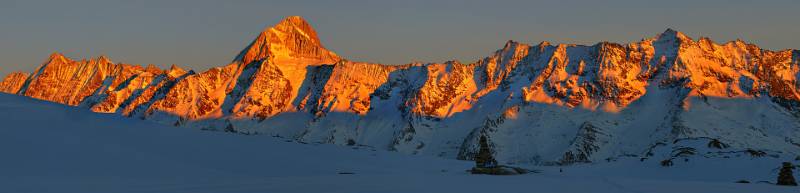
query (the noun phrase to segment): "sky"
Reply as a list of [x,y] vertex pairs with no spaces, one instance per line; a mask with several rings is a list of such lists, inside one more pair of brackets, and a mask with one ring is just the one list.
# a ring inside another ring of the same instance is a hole
[[464,0],[342,1],[168,0],[157,1],[117,0],[0,0],[0,76],[13,71],[32,71],[55,51],[76,59],[107,55],[115,62],[164,65],[176,64],[197,70],[228,64],[261,30],[276,23],[286,16],[300,15],[313,25],[325,47],[350,60],[391,64],[402,64],[412,62],[443,62],[449,60],[472,62],[502,47],[508,39],[533,44],[543,41],[554,43],[594,44],[603,41],[626,43],[652,37],[671,27],[694,38],[705,36],[719,42],[741,39],[771,50],[800,49],[800,1],[793,0],[744,1],[740,0],[716,1],[663,0],[659,1],[569,1],[514,1],[510,0],[478,1]]

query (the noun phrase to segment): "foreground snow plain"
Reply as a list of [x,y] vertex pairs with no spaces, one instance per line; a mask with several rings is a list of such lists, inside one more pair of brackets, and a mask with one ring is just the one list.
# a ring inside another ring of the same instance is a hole
[[[18,193],[33,192],[238,192],[607,192],[611,193],[642,192],[799,192],[800,188],[775,186],[761,181],[774,182],[780,160],[775,158],[693,159],[687,162],[680,160],[672,167],[661,167],[656,160],[641,161],[636,159],[564,167],[552,166],[522,166],[541,171],[539,173],[516,176],[497,176],[471,175],[464,171],[472,166],[473,162],[422,156],[414,156],[377,150],[366,147],[339,146],[326,144],[308,144],[262,135],[245,135],[178,128],[108,114],[97,114],[86,110],[14,95],[0,94],[0,192]],[[738,180],[749,180],[749,184],[733,183]]]

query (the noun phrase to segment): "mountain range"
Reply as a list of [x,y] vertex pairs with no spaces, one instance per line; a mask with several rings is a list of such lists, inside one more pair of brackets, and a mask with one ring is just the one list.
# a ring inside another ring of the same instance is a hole
[[499,50],[475,62],[416,63],[393,65],[350,61],[325,48],[308,22],[297,16],[291,16],[264,30],[228,64],[201,72],[186,70],[174,65],[169,69],[111,62],[107,57],[76,60],[55,52],[32,73],[14,72],[0,81],[0,91],[87,109],[100,113],[110,113],[182,127],[250,134],[270,135],[309,142],[371,147],[407,153],[471,160],[478,149],[478,138],[486,135],[496,158],[503,163],[566,164],[606,161],[630,157],[643,160],[663,161],[694,156],[726,158],[748,156],[795,157],[800,151],[800,50],[770,51],[740,40],[717,44],[709,38],[694,39],[670,28],[654,37],[627,44],[603,42],[592,45],[554,44],[543,42],[533,45],[509,41]]

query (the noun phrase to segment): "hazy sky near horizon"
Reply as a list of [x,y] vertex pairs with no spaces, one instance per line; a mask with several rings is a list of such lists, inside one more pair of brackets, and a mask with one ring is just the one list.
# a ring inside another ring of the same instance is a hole
[[626,43],[652,37],[668,28],[673,28],[695,38],[701,35],[709,37],[718,42],[740,39],[774,50],[800,48],[800,1],[788,0],[747,1],[741,0],[715,1],[674,0],[646,1],[623,0],[617,1],[454,1],[440,0],[366,1],[251,1],[174,0],[154,1],[89,0],[0,0],[0,76],[12,71],[30,71],[43,62],[50,53],[57,51],[75,59],[107,55],[115,62],[162,65],[176,64],[199,70],[226,64],[264,28],[273,25],[286,16],[301,15],[313,25],[325,47],[350,60],[398,64],[413,62],[441,62],[454,59],[469,63],[500,48],[508,39],[533,44],[543,41],[558,43],[592,44],[602,41]]

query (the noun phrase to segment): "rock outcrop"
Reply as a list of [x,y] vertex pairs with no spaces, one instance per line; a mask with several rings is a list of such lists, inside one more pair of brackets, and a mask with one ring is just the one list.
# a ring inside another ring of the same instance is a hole
[[25,83],[26,79],[28,78],[28,74],[23,72],[15,72],[8,74],[4,79],[3,77],[2,82],[0,82],[0,92],[9,93],[16,93],[22,88]]

